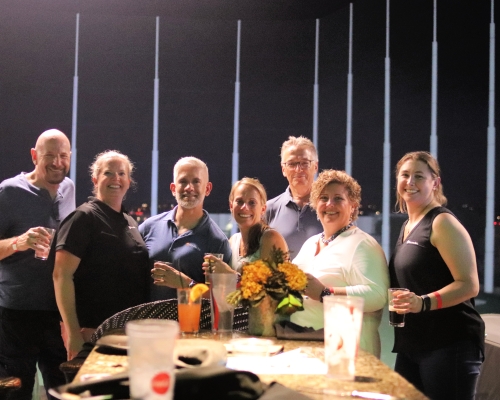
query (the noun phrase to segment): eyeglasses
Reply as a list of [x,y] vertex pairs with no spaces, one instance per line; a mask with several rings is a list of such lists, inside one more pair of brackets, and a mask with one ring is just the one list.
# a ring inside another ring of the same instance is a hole
[[304,160],[297,162],[293,162],[289,161],[284,163],[281,163],[289,170],[296,170],[297,167],[300,167],[301,170],[305,170],[310,168],[312,164],[313,161],[311,160]]

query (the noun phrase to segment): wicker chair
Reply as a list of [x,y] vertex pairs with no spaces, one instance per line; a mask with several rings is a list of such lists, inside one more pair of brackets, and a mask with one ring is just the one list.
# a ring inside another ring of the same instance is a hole
[[[177,307],[177,299],[169,299],[151,302],[132,307],[117,313],[106,320],[97,328],[91,338],[91,343],[87,345],[92,347],[102,336],[115,333],[123,333],[125,326],[128,321],[142,319],[163,319],[178,320]],[[88,348],[84,348],[75,359],[62,363],[60,367],[65,376],[67,383],[71,382],[86,358],[89,352]],[[236,307],[234,313],[233,329],[237,331],[247,330],[248,326],[248,309],[244,307]],[[211,329],[211,316],[210,301],[206,299],[202,299],[202,303],[200,321],[200,329]]]

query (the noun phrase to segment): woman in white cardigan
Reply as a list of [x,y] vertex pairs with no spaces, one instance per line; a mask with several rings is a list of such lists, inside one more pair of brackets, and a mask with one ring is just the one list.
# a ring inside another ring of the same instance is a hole
[[364,313],[360,347],[380,358],[380,338],[378,330],[384,307],[387,301],[387,289],[390,284],[386,259],[382,249],[375,239],[357,227],[352,223],[357,219],[361,196],[361,188],[357,181],[343,171],[325,170],[319,175],[312,188],[310,201],[324,229],[323,233],[313,236],[306,241],[293,262],[308,274],[308,285],[305,292],[304,311],[292,314],[291,321],[299,325],[319,329],[324,327],[322,298],[327,295],[344,296],[358,296],[364,298]]

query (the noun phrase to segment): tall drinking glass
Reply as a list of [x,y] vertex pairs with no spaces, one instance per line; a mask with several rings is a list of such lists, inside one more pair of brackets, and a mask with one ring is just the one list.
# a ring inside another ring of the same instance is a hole
[[201,296],[192,297],[192,288],[177,288],[178,310],[178,318],[181,332],[183,335],[190,334],[195,334],[199,333],[201,308]]
[[129,321],[126,325],[126,331],[128,338],[128,344],[130,392],[132,399],[151,400],[173,400],[175,377],[174,352],[175,342],[179,332],[179,325],[176,321],[155,319]]
[[210,256],[211,255],[215,257],[220,260],[223,260],[224,254],[220,253],[205,253],[205,259],[209,264],[209,269],[206,271],[205,276],[205,283],[206,285],[210,285],[210,276],[213,272],[213,266],[214,262],[209,259],[206,258],[206,256]]
[[355,377],[355,363],[359,345],[362,324],[364,299],[360,297],[350,296],[324,296],[324,318],[325,340],[325,360],[328,369],[327,376],[334,379],[341,380],[353,381]]
[[212,332],[225,333],[231,333],[233,329],[234,310],[235,306],[227,302],[226,298],[228,294],[236,290],[237,279],[237,275],[232,273],[214,273],[210,275],[211,284],[210,288],[211,296],[211,314]]

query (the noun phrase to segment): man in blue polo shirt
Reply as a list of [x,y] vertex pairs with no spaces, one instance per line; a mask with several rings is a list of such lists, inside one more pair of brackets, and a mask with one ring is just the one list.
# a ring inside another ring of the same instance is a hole
[[140,225],[139,230],[143,237],[149,252],[150,259],[156,261],[166,261],[172,263],[171,267],[163,266],[160,275],[152,275],[155,281],[151,291],[151,300],[161,300],[177,297],[176,288],[181,286],[186,287],[196,282],[204,282],[203,259],[205,253],[223,253],[225,262],[229,263],[232,255],[227,237],[203,208],[204,197],[209,195],[212,189],[212,184],[209,180],[208,168],[204,162],[194,157],[183,157],[175,164],[173,177],[174,181],[170,184],[170,188],[177,201],[177,206],[172,210],[150,218]]
[[298,137],[291,136],[283,144],[281,150],[281,163],[283,175],[287,178],[289,185],[285,192],[267,202],[266,219],[271,228],[276,229],[285,239],[290,251],[291,260],[297,255],[306,239],[323,231],[322,225],[318,220],[315,212],[309,205],[310,194],[315,175],[318,170],[318,160],[317,151],[311,140],[302,136]]

